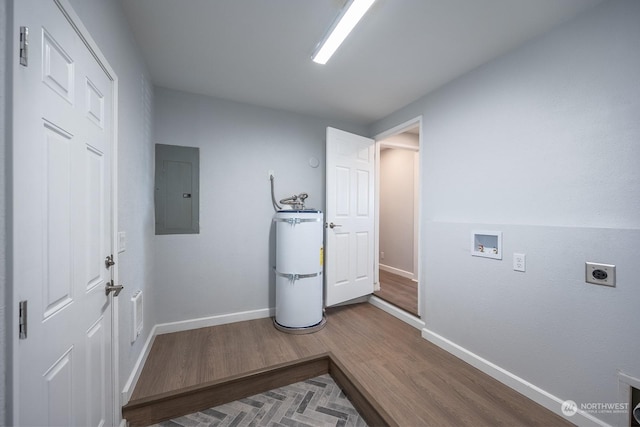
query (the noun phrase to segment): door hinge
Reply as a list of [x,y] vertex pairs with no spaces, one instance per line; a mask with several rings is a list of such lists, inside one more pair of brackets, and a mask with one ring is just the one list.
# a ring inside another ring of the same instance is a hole
[[27,339],[27,300],[19,301],[19,339]]
[[24,66],[28,66],[28,27],[22,26],[20,28],[20,52],[19,50],[20,65]]

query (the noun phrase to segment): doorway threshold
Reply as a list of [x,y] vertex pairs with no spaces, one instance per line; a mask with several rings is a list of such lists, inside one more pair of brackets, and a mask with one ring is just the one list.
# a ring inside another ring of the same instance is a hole
[[371,295],[368,300],[369,303],[417,329],[422,330],[426,326],[424,321],[412,314],[406,311],[401,309],[394,305],[374,295]]

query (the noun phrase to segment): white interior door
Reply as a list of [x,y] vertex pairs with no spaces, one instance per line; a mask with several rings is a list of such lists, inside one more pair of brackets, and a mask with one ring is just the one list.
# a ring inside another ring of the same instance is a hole
[[326,228],[325,274],[326,278],[325,301],[326,307],[373,293],[374,279],[374,157],[375,141],[371,139],[332,128],[327,128],[326,151]]
[[14,3],[14,28],[29,27],[28,65],[14,64],[13,123],[13,276],[16,302],[27,301],[27,339],[14,338],[14,424],[25,426],[112,426],[114,421],[111,348],[112,328],[111,296],[105,290],[113,274],[104,259],[112,253],[111,168],[114,126],[113,115],[113,82],[94,57],[82,39],[53,0],[21,0]]

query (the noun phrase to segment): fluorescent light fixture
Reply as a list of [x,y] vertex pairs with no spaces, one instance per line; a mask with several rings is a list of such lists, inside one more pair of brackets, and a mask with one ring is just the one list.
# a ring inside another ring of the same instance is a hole
[[325,64],[335,52],[371,6],[375,0],[350,0],[343,9],[341,13],[333,24],[328,33],[319,44],[315,52],[312,56],[313,61],[319,64]]

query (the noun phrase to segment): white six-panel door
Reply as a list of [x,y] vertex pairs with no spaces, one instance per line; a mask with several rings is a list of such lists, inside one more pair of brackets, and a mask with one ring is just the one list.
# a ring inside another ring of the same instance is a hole
[[14,422],[19,425],[76,426],[112,426],[113,420],[111,341],[112,336],[111,297],[104,293],[112,272],[105,266],[105,258],[112,253],[111,182],[111,160],[114,127],[113,118],[113,83],[53,0],[21,0],[14,3],[14,23],[16,31],[23,25],[29,29],[28,67],[14,63],[13,124],[13,276],[16,301],[27,300],[27,339],[15,339]]
[[326,151],[326,207],[325,274],[326,286],[325,305],[330,306],[373,293],[374,279],[374,155],[375,141],[371,139],[332,128],[327,128]]

